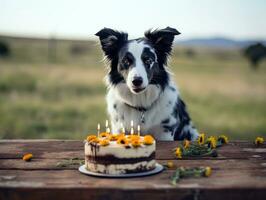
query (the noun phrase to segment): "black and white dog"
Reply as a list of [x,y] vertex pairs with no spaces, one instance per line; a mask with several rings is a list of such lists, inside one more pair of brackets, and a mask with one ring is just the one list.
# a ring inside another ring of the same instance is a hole
[[121,123],[125,128],[127,133],[130,133],[131,121],[134,120],[134,129],[136,130],[138,123],[141,127],[141,132],[153,134],[156,139],[161,140],[184,140],[182,139],[195,140],[198,136],[198,131],[194,128],[184,103],[180,97],[179,92],[172,80],[167,67],[167,59],[171,52],[174,36],[180,34],[176,29],[168,27],[167,28],[153,31],[150,30],[145,33],[145,37],[131,40],[128,40],[127,33],[117,31],[107,28],[105,28],[96,33],[100,40],[102,48],[106,58],[109,62],[109,72],[107,76],[108,93],[107,98],[108,112],[110,116],[112,128],[112,132],[117,133],[121,130]]

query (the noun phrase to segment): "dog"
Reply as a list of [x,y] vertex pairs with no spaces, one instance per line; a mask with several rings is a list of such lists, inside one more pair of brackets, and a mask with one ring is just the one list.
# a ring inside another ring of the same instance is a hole
[[130,40],[128,38],[128,34],[124,32],[120,32],[109,28],[104,28],[95,34],[99,38],[101,46],[108,64],[108,73],[106,77],[108,92],[106,97],[108,114],[109,114],[113,133],[117,133],[121,132],[121,125],[125,128],[126,133],[130,133],[131,127],[131,121],[133,121],[135,131],[138,125],[140,125],[142,133],[152,134],[157,140],[196,140],[199,134],[197,130],[194,126],[188,113],[184,102],[181,98],[178,89],[172,79],[167,64],[168,58],[171,53],[173,41],[175,36],[180,34],[176,29],[169,27],[163,29],[149,30],[145,32],[144,37]]

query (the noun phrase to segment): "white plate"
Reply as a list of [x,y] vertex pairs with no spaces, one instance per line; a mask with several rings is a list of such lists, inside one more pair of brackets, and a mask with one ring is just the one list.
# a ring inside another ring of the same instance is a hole
[[120,178],[137,177],[146,176],[156,174],[162,171],[165,168],[160,164],[156,163],[156,166],[153,170],[149,171],[141,172],[137,173],[121,174],[106,174],[100,173],[89,171],[85,168],[85,165],[80,166],[78,170],[82,173],[88,175],[101,177],[116,178]]

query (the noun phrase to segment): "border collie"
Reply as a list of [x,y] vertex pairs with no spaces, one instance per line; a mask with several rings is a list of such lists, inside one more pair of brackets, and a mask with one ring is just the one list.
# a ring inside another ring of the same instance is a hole
[[126,133],[130,133],[131,123],[133,119],[135,131],[140,124],[142,133],[149,133],[159,140],[184,140],[182,139],[194,140],[198,137],[198,133],[193,125],[186,108],[185,104],[180,97],[178,89],[172,80],[167,67],[167,59],[171,52],[174,36],[180,34],[176,29],[168,27],[167,28],[158,30],[158,29],[145,32],[145,37],[131,40],[128,40],[128,34],[107,28],[104,28],[96,34],[99,38],[105,57],[108,62],[109,70],[106,81],[108,86],[108,93],[106,98],[112,127],[112,132],[117,133],[121,130],[121,123],[125,127]]

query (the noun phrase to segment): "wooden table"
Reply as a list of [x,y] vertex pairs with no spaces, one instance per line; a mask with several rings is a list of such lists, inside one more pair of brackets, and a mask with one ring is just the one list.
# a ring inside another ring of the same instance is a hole
[[[177,142],[157,142],[156,158],[159,163],[164,164],[171,159],[178,166],[209,166],[213,168],[213,174],[208,178],[195,178],[183,179],[175,186],[170,184],[170,178],[175,170],[166,169],[162,173],[152,176],[136,178],[120,179],[90,177],[82,174],[78,170],[79,163],[69,165],[61,164],[65,163],[66,159],[75,158],[83,159],[83,141],[57,140],[0,140],[0,200],[14,199],[18,200],[47,199],[116,199],[120,200],[135,199],[148,199],[152,200],[161,199],[167,200],[190,199],[220,199],[224,200],[235,199],[266,199],[266,144],[255,148],[252,142],[242,141],[234,141],[218,149],[219,156],[215,158],[210,157],[176,160],[172,154],[171,149],[177,146]],[[34,154],[34,159],[30,162],[26,162],[21,159],[22,155],[29,152]]]

